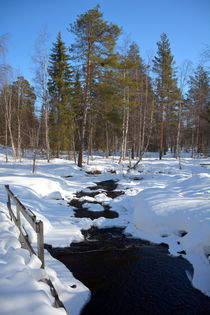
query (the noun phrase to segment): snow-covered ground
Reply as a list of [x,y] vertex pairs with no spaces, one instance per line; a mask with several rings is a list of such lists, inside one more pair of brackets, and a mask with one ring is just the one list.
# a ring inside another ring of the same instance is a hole
[[[50,277],[67,311],[72,315],[78,315],[84,305],[90,297],[90,291],[82,283],[78,281],[64,265],[54,259],[45,250],[46,270],[40,269],[40,262],[36,256],[30,257],[27,251],[21,248],[18,239],[18,230],[9,219],[6,206],[7,198],[4,185],[9,184],[11,189],[26,207],[32,210],[44,223],[44,233],[45,243],[55,246],[67,246],[73,241],[79,241],[83,239],[80,229],[88,229],[93,225],[98,227],[121,226],[126,226],[126,233],[158,243],[167,243],[171,254],[176,256],[181,254],[194,265],[193,285],[210,297],[210,262],[208,258],[210,254],[210,168],[201,166],[202,163],[210,163],[208,159],[198,159],[182,158],[182,167],[180,171],[178,162],[168,155],[160,162],[155,154],[148,154],[139,166],[138,170],[127,173],[127,165],[119,166],[117,157],[106,159],[101,156],[94,156],[89,165],[80,170],[73,162],[63,159],[55,159],[48,163],[43,160],[38,160],[35,174],[31,174],[32,164],[31,159],[25,159],[20,163],[12,161],[6,162],[3,150],[0,156],[0,272],[0,314],[66,314],[62,308],[57,309],[52,306],[54,301],[50,294],[48,286],[39,280]],[[124,190],[126,194],[112,200],[102,192],[94,198],[87,197],[84,206],[94,211],[102,211],[100,204],[90,204],[94,200],[109,204],[111,208],[119,213],[119,217],[114,219],[101,218],[93,220],[86,218],[75,218],[73,210],[67,203],[74,195],[76,191],[85,190],[96,182],[110,179],[114,179],[119,181],[117,189]],[[85,171],[99,170],[103,174],[95,175],[88,175]],[[35,235],[26,227],[31,239],[35,247]],[[116,174],[111,173],[115,169]]]

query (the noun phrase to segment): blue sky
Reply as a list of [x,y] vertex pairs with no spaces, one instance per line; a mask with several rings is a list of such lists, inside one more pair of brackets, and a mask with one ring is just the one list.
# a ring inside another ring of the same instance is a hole
[[7,61],[19,74],[24,75],[26,79],[31,80],[33,76],[32,71],[32,63],[31,58],[34,54],[34,44],[36,39],[44,27],[50,35],[49,44],[50,49],[59,31],[60,31],[67,46],[71,46],[72,36],[67,30],[68,24],[74,22],[78,14],[83,13],[99,4],[104,15],[104,19],[122,27],[124,34],[122,37],[135,41],[139,46],[142,57],[146,58],[147,54],[155,54],[157,50],[156,44],[163,32],[167,33],[171,44],[172,53],[175,58],[176,64],[179,65],[186,59],[192,60],[194,67],[202,60],[200,55],[205,46],[210,44],[210,0],[204,0],[104,0],[100,1],[90,0],[0,0],[0,34],[9,33]]

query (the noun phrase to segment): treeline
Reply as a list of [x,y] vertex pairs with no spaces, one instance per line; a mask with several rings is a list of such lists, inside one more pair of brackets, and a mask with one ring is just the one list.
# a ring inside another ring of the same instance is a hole
[[[146,150],[159,151],[160,160],[169,149],[178,157],[181,149],[191,150],[192,155],[198,153],[209,154],[210,140],[210,98],[209,74],[201,65],[189,77],[188,70],[189,64],[185,63],[178,77],[167,34],[163,33],[157,45],[157,54],[148,64],[141,57],[137,43],[131,43],[121,52],[117,51],[116,44],[121,32],[119,26],[105,22],[98,6],[80,15],[74,23],[69,25],[68,31],[74,35],[74,42],[68,48],[59,33],[54,43],[49,57],[45,48],[45,37],[41,37],[37,45],[35,59],[36,68],[35,77],[35,88],[23,77],[19,76],[12,84],[7,79],[5,66],[1,65],[0,116],[0,142],[7,147],[11,145],[14,157],[20,160],[24,149],[41,150],[45,152],[48,162],[52,156],[60,157],[61,152],[74,153],[78,166],[82,166],[84,150],[91,156],[93,151],[104,151],[107,157],[114,152],[120,152],[120,163],[129,154],[132,159],[137,158],[137,163],[141,160]],[[35,102],[39,103],[40,110],[39,116],[35,110]],[[186,84],[189,90],[186,93]]]

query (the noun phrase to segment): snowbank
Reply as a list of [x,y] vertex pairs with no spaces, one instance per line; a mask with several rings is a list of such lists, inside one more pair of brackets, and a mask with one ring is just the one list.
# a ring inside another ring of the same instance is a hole
[[66,313],[63,308],[53,308],[54,299],[51,294],[49,286],[42,282],[41,280],[50,278],[44,269],[40,269],[41,263],[39,259],[34,255],[31,256],[27,250],[20,248],[20,244],[18,240],[19,233],[18,230],[8,218],[5,213],[1,212],[0,215],[0,304],[1,306],[0,313],[6,315],[6,314],[27,315],[31,314],[36,315],[44,314],[57,315],[67,314]]
[[[46,267],[44,271],[40,269],[40,262],[35,257],[30,257],[26,251],[20,248],[20,244],[18,240],[18,231],[7,217],[5,184],[11,185],[11,189],[19,198],[25,206],[35,212],[36,216],[44,222],[44,233],[45,243],[55,246],[68,246],[71,242],[84,240],[80,229],[87,229],[92,226],[103,227],[119,226],[126,227],[126,232],[138,237],[159,243],[163,242],[168,244],[171,254],[180,256],[180,251],[194,266],[193,285],[210,296],[210,262],[208,258],[210,251],[210,170],[202,168],[199,164],[205,161],[186,158],[182,160],[183,169],[179,170],[178,161],[168,157],[160,161],[152,154],[141,162],[138,171],[133,171],[127,174],[127,166],[118,166],[118,158],[106,159],[97,156],[82,171],[71,161],[56,159],[48,163],[42,160],[37,160],[36,174],[31,173],[31,161],[26,159],[20,163],[12,162],[4,163],[4,156],[0,154],[1,165],[0,172],[1,181],[0,188],[0,199],[1,203],[0,214],[0,313],[4,314],[63,314],[63,310],[52,308],[53,299],[46,284],[38,281],[46,277],[50,278],[59,294],[60,298],[71,315],[78,315],[84,305],[90,298],[90,291],[81,282],[74,278],[70,271],[61,263],[51,257],[47,251],[45,253]],[[118,190],[124,190],[125,194],[113,200],[107,197],[102,189],[97,196],[80,198],[91,211],[102,211],[100,204],[109,204],[111,210],[119,212],[119,217],[114,219],[101,218],[93,220],[86,218],[75,218],[73,208],[68,205],[68,201],[75,197],[76,191],[92,192],[87,187],[94,186],[96,182],[110,179],[119,180]],[[99,175],[87,175],[84,171],[92,171],[97,169],[103,173]],[[109,171],[116,171],[116,174]]]
[[189,178],[180,182],[165,188],[153,188],[147,189],[139,193],[133,200],[134,211],[133,216],[133,223],[140,231],[140,236],[148,239],[154,242],[160,243],[162,242],[167,243],[171,254],[178,255],[182,252],[186,253],[185,257],[193,264],[194,272],[192,284],[210,297],[210,261],[207,259],[210,254],[210,197],[210,174],[194,174]]

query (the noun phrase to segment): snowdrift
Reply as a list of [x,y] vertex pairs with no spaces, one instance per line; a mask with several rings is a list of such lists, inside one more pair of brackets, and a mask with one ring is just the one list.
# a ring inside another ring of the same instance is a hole
[[177,255],[183,252],[183,257],[187,258],[193,265],[194,269],[192,284],[210,297],[210,263],[209,259],[210,253],[210,207],[209,200],[210,174],[197,174],[173,187],[171,186],[164,188],[150,188],[143,191],[134,197],[133,204],[134,207],[133,220],[134,225],[140,230],[141,236],[155,242],[159,243],[163,242],[169,245],[170,254]]

